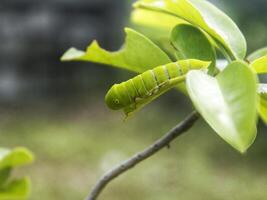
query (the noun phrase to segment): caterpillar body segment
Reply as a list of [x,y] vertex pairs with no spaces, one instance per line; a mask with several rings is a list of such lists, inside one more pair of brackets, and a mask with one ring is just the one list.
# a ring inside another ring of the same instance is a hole
[[138,97],[135,98],[135,102],[123,108],[124,113],[128,116],[132,114],[136,111],[143,107],[147,104],[151,102],[166,92],[171,89],[178,84],[184,81],[185,79],[185,75],[183,75],[172,80],[168,80],[163,83],[159,86],[154,88],[149,92],[147,96],[141,97],[142,98]]
[[210,62],[203,61],[191,59],[192,60],[183,60],[176,62],[167,64],[163,66],[160,66],[142,73],[131,79],[122,83],[113,85],[106,95],[105,99],[106,103],[110,109],[117,110],[123,109],[126,115],[128,115],[142,107],[153,100],[178,84],[184,81],[186,75],[189,70],[207,68],[210,64]]

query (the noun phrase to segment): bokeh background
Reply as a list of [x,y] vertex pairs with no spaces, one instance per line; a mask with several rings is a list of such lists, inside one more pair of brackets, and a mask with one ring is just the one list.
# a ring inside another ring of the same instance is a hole
[[[33,183],[31,199],[46,200],[74,200],[83,199],[101,174],[114,165],[150,144],[177,123],[192,110],[192,105],[186,98],[175,91],[170,92],[141,111],[124,123],[122,113],[109,111],[103,101],[105,93],[113,83],[122,81],[134,75],[123,71],[89,63],[60,63],[59,58],[69,47],[74,46],[83,49],[94,39],[98,40],[103,47],[114,51],[120,47],[124,39],[123,27],[129,25],[128,20],[131,1],[117,0],[0,0],[0,129],[1,147],[27,146],[36,154],[36,162],[31,166],[16,173],[30,174]],[[113,182],[104,193],[101,199],[114,200],[124,199],[131,200],[179,200],[241,200],[267,200],[267,138],[265,126],[260,122],[258,138],[247,154],[243,156],[224,143],[201,119],[192,130],[174,142],[170,149],[166,149]],[[213,0],[214,3],[234,19],[247,38],[249,52],[267,45],[267,0]]]

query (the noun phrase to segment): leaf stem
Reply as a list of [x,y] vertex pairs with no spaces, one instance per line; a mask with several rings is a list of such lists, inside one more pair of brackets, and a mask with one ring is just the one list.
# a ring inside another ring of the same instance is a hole
[[101,177],[93,188],[90,194],[89,195],[85,200],[96,200],[97,198],[103,190],[107,185],[109,183],[120,175],[134,167],[141,162],[145,160],[153,155],[165,147],[169,147],[170,143],[179,136],[181,135],[190,129],[198,119],[199,117],[198,113],[195,111],[189,115],[181,122],[176,126],[168,132],[161,138],[141,152],[138,153],[127,160],[123,162],[109,171]]

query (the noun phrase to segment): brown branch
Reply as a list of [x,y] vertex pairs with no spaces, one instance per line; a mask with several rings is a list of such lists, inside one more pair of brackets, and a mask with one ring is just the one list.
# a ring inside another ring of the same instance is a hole
[[109,183],[118,176],[132,168],[144,160],[150,157],[165,147],[168,147],[169,145],[172,141],[183,133],[187,131],[192,127],[199,117],[198,112],[194,111],[175,127],[172,129],[165,135],[143,151],[135,155],[114,168],[102,176],[93,188],[90,194],[86,199],[87,200],[96,200],[97,198],[106,186]]

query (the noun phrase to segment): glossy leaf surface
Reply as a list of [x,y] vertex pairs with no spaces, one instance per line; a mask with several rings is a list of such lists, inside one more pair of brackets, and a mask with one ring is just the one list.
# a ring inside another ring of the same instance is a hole
[[173,61],[175,60],[174,50],[170,44],[169,38],[171,33],[171,31],[177,24],[186,23],[188,23],[184,21],[174,16],[168,15],[169,14],[143,9],[134,9],[134,10],[131,14],[131,24],[132,22],[134,28],[149,38],[154,42],[163,50],[168,54]]
[[199,27],[208,33],[218,44],[218,46],[223,46],[230,56],[236,59],[243,59],[246,54],[246,42],[244,36],[234,22],[226,15],[221,11],[206,0],[139,0],[135,5],[136,8],[141,8],[153,10],[170,14],[189,22],[195,26]]
[[262,74],[267,73],[267,56],[262,56],[264,57],[261,57],[255,60],[251,63],[252,68],[257,72],[255,73]]
[[206,121],[213,128],[215,132],[236,149],[241,152],[244,153],[253,142],[256,136],[257,108],[258,103],[257,86],[257,79],[253,71],[249,67],[248,65],[242,62],[236,61],[231,64],[221,73],[215,78],[208,75],[201,71],[193,71],[188,73],[187,80],[187,86],[188,92],[196,108]]
[[166,64],[171,62],[171,61],[167,54],[163,51],[150,40],[143,35],[131,29],[125,29],[126,35],[126,40],[123,48],[116,52],[110,52],[105,50],[100,47],[96,41],[95,41],[88,47],[86,52],[81,51],[74,48],[72,48],[65,53],[62,58],[62,61],[87,61],[109,65],[129,70],[135,72],[140,73],[157,66]]
[[164,31],[167,34],[169,34],[174,27],[179,24],[183,23],[187,23],[185,21],[174,16],[169,15],[165,13],[162,13],[154,11],[143,9],[135,9],[131,14],[131,21],[135,24],[146,27],[153,28]]
[[267,84],[260,84],[259,87],[260,102],[259,107],[259,114],[265,123],[267,124]]
[[251,62],[252,62],[257,59],[264,56],[267,56],[267,47],[263,48],[262,48],[256,51],[249,55],[247,59]]
[[212,66],[214,69],[216,60],[215,50],[214,48],[208,39],[202,31],[195,27],[191,25],[185,24],[180,24],[182,25],[178,25],[172,30],[171,37],[171,42],[175,49],[178,60],[183,59],[196,59],[206,61],[210,61],[212,62]]

